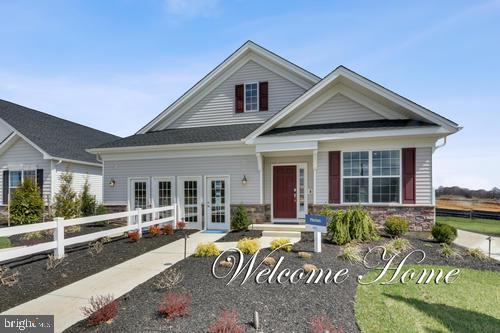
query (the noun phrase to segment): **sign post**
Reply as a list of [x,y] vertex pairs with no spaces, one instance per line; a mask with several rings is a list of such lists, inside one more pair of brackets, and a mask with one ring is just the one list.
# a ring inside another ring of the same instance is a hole
[[305,217],[306,226],[306,230],[314,231],[314,253],[321,253],[321,232],[327,232],[327,220],[326,216],[318,215],[307,214]]

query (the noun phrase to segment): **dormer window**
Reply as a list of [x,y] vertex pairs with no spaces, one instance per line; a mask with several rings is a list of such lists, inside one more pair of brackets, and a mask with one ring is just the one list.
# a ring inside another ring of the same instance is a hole
[[245,84],[245,94],[244,98],[245,102],[245,112],[259,111],[258,104],[258,84],[256,83],[247,83],[249,84]]

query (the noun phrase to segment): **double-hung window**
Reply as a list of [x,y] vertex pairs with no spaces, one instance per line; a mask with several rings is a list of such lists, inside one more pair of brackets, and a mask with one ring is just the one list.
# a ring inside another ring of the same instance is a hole
[[257,111],[259,110],[258,99],[259,101],[258,94],[258,83],[249,83],[244,85],[244,92],[245,112]]
[[36,183],[36,171],[34,170],[10,170],[9,173],[9,191],[10,195],[18,188],[22,185],[23,182],[28,179],[31,180],[35,185]]
[[342,162],[343,203],[400,203],[401,165],[401,155],[400,150],[378,150],[376,151],[343,152],[342,156],[343,164]]

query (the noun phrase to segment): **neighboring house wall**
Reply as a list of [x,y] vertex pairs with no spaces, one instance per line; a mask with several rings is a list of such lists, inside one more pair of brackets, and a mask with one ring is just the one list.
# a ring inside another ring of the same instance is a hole
[[[23,168],[26,169],[44,169],[44,174],[43,195],[45,200],[51,192],[51,169],[49,160],[44,160],[42,154],[25,141],[22,139],[18,139],[5,153],[0,156],[0,169],[15,169],[19,170]],[[0,190],[0,203],[3,202],[3,192]],[[0,177],[0,188],[3,188],[3,177]]]
[[[245,123],[252,123],[263,122],[279,111],[304,92],[303,88],[251,60],[204,97],[195,105],[171,124],[169,128],[178,128]],[[235,85],[244,83],[259,82],[262,81],[268,81],[269,110],[262,112],[255,112],[235,113]]]
[[[257,159],[255,155],[235,156],[191,157],[187,158],[167,158],[132,160],[104,161],[104,204],[109,205],[126,205],[128,201],[128,186],[129,178],[156,177],[199,176],[230,176],[230,203],[236,205],[241,203],[250,204],[258,204],[260,196],[259,183],[259,173],[257,167]],[[112,178],[116,181],[115,186],[111,187],[107,185]],[[247,179],[247,184],[243,186],[242,181],[244,174]],[[204,193],[205,183],[202,188]]]
[[68,170],[73,174],[73,178],[72,187],[76,193],[80,194],[83,189],[83,186],[85,182],[85,179],[88,179],[90,186],[90,193],[95,196],[98,202],[102,202],[102,168],[100,167],[80,164],[63,162],[55,165],[55,172],[56,178],[54,182],[54,189],[56,193],[59,191],[60,185],[60,178],[62,174]]
[[381,115],[354,101],[340,94],[337,94],[315,110],[310,113],[296,123],[295,126],[305,125],[320,124],[346,122],[364,121],[385,119]]

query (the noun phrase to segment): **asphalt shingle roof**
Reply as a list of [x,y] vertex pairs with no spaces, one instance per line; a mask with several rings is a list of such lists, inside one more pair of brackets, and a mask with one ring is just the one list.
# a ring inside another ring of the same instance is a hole
[[334,123],[311,125],[296,126],[281,128],[276,128],[262,134],[261,136],[284,136],[297,135],[320,134],[336,134],[356,132],[365,131],[405,129],[432,126],[437,126],[439,125],[408,119],[406,120],[382,120],[366,121],[352,122]]
[[95,147],[105,143],[119,139],[120,137],[63,119],[35,110],[0,99],[0,117],[7,123],[47,153],[54,157],[86,162],[97,163],[96,155],[86,152],[85,149]]
[[101,145],[97,148],[111,148],[122,147],[145,146],[160,145],[181,144],[211,142],[236,141],[242,139],[259,127],[262,123],[251,123],[249,124],[224,125],[189,128],[170,129],[148,132],[144,134],[138,134],[131,136],[112,142]]

